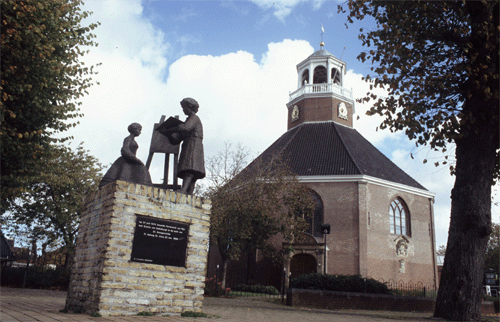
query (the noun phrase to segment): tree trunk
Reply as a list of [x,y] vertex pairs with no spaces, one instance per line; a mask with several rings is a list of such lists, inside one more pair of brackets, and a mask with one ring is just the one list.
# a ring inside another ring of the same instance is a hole
[[221,287],[222,289],[226,289],[226,284],[227,270],[227,266],[229,262],[229,259],[225,258],[224,260],[223,258],[222,269]]
[[71,269],[73,265],[75,252],[74,248],[67,248],[65,256],[64,265],[65,266],[63,266],[65,270],[71,270]]
[[[434,316],[454,321],[481,321],[481,312],[482,285],[485,255],[489,235],[491,231],[491,189],[495,164],[495,152],[498,145],[498,131],[494,123],[479,114],[473,114],[478,116],[475,121],[466,128],[465,135],[456,141],[456,180],[451,195],[451,217],[446,251]],[[478,113],[478,109],[491,109],[486,102],[474,101],[468,101],[463,109]]]

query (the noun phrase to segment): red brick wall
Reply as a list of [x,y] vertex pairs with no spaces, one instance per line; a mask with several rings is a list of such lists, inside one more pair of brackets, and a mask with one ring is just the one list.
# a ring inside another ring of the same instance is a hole
[[[331,224],[331,234],[327,236],[327,245],[329,250],[327,254],[327,272],[331,274],[359,274],[377,279],[411,282],[421,282],[437,286],[433,235],[431,219],[432,213],[432,206],[429,198],[392,188],[370,183],[340,183],[311,183],[307,185],[319,194],[324,204],[324,222]],[[396,239],[401,236],[391,234],[389,228],[389,206],[391,201],[398,197],[404,200],[409,210],[411,235],[409,239],[408,255],[405,259],[405,273],[400,272],[400,257],[396,257]]]
[[[367,276],[377,279],[404,281],[422,282],[435,284],[437,276],[435,261],[434,245],[431,219],[432,213],[431,201],[425,197],[402,191],[373,184],[368,184],[366,197],[368,206],[367,221]],[[389,220],[389,206],[391,201],[398,197],[405,201],[409,211],[411,234],[408,238],[408,255],[405,259],[405,272],[401,274],[399,260],[403,258],[396,256],[396,240],[399,236],[390,233]]]
[[376,294],[354,293],[338,292],[314,290],[291,289],[288,293],[287,298],[287,305],[292,306],[308,307],[328,309],[352,309],[375,310],[399,311],[420,312],[433,312],[435,305],[435,299],[429,298],[421,298],[386,295]]
[[[338,106],[341,100],[331,97],[321,97],[319,98],[310,98],[304,99],[288,107],[288,129],[296,126],[304,122],[333,120],[341,124],[351,127],[353,126],[352,115],[352,105],[346,103],[348,110],[349,120],[342,119],[338,117]],[[291,113],[294,105],[299,106],[299,120],[292,123],[291,118]]]
[[[374,310],[400,311],[407,312],[433,312],[435,305],[435,299],[431,298],[386,295],[358,293],[336,292],[315,290],[289,289],[287,297],[287,305],[291,306],[306,307],[325,309],[351,309]],[[481,312],[483,315],[495,313],[494,303],[490,301],[482,301]]]
[[331,227],[331,233],[327,237],[327,273],[332,274],[341,274],[346,275],[359,274],[359,241],[358,198],[357,183],[314,183],[307,185],[312,189],[318,193],[322,199],[324,206],[324,223],[329,223]]
[[[411,193],[370,183],[342,182],[325,182],[323,183],[308,183],[309,187],[318,193],[324,203],[324,222],[331,224],[331,234],[327,236],[327,273],[351,275],[358,274],[376,279],[399,281],[415,283],[419,282],[437,286],[436,282],[437,270],[435,266],[433,236],[431,221],[432,205],[428,198]],[[411,220],[411,234],[408,238],[409,242],[408,255],[405,259],[405,273],[400,272],[400,258],[396,256],[396,249],[395,240],[400,236],[390,234],[389,225],[389,204],[396,197],[402,198],[408,207]],[[258,282],[265,282],[262,278],[270,274],[270,267],[261,263],[254,266],[256,270],[255,275]],[[211,249],[209,263],[209,274],[213,274],[216,259]],[[242,274],[241,268],[234,264],[232,270],[227,274]],[[282,241],[273,238],[272,243],[277,246]],[[318,256],[318,263],[322,262],[323,254]],[[323,238],[317,238],[318,243],[324,243]],[[278,284],[277,278],[273,278],[272,284]],[[317,271],[322,272],[324,267],[319,266]],[[259,255],[257,261],[263,260]],[[278,271],[273,275],[280,276]]]

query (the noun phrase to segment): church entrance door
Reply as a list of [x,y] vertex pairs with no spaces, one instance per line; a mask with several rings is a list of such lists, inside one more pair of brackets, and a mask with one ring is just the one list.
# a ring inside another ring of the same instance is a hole
[[297,254],[292,257],[290,264],[291,279],[292,278],[303,275],[317,272],[317,264],[316,260],[313,255],[307,254]]

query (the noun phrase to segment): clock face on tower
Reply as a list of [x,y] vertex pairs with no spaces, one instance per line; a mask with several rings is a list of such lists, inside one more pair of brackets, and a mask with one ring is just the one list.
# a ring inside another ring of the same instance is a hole
[[296,105],[292,108],[291,121],[293,122],[297,121],[299,118],[299,109],[297,105]]
[[343,102],[341,102],[338,106],[338,117],[347,120],[348,118],[348,110],[346,104]]

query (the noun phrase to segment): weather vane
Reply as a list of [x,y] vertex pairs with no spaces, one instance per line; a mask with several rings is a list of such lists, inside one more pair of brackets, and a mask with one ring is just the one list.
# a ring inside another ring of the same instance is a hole
[[322,23],[321,26],[321,39],[320,46],[322,51],[324,46],[325,45],[323,41],[323,35],[325,32],[323,25]]

